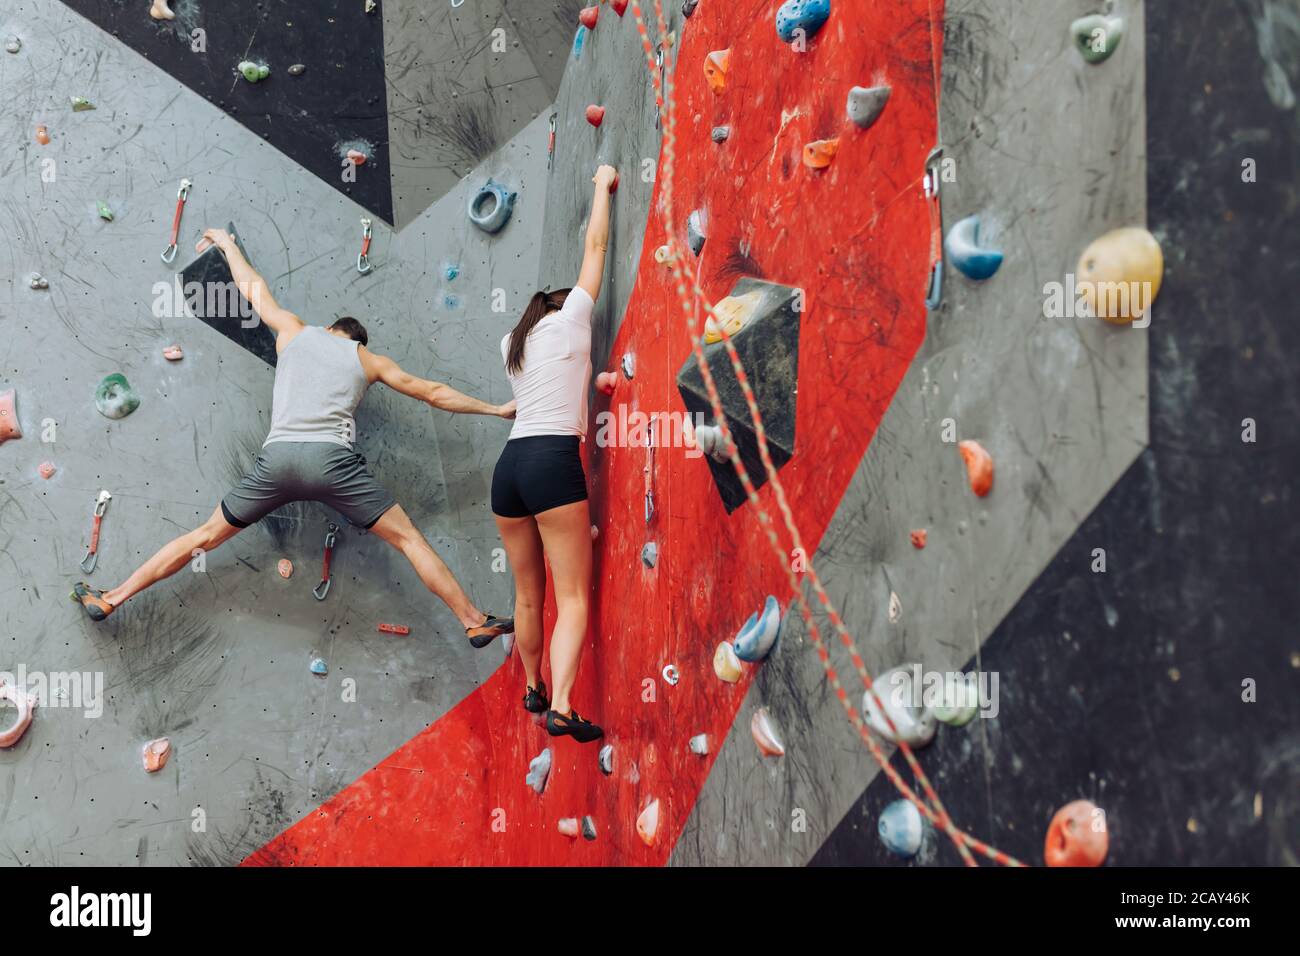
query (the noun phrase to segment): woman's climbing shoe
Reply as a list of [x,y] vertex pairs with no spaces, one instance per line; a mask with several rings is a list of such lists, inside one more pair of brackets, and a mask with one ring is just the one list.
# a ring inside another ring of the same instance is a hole
[[114,611],[114,606],[103,599],[103,590],[97,591],[85,582],[77,582],[69,596],[70,600],[79,604],[88,616],[94,621],[99,622],[104,620]]
[[527,686],[526,693],[523,699],[524,709],[530,713],[537,714],[543,713],[548,710],[550,704],[545,683],[539,680],[537,688]]
[[499,618],[488,611],[486,619],[482,624],[475,627],[466,628],[466,633],[472,646],[478,649],[485,647],[497,637],[514,631],[514,623],[512,618]]
[[554,736],[570,735],[580,743],[586,743],[602,738],[604,734],[602,728],[580,717],[576,711],[571,711],[567,716],[554,710],[548,710],[546,717],[546,728],[549,735]]

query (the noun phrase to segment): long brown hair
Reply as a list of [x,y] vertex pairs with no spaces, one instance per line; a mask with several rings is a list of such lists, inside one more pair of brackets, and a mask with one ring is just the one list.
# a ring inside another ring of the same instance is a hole
[[522,368],[527,337],[540,320],[549,314],[562,308],[571,289],[567,288],[553,291],[538,291],[533,295],[520,320],[511,333],[507,356],[506,367],[509,374],[518,374]]

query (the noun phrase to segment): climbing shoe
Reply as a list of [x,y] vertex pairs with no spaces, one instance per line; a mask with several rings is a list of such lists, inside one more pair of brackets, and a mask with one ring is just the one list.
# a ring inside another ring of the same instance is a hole
[[485,647],[497,637],[514,631],[514,623],[512,618],[498,618],[489,611],[483,624],[475,627],[466,628],[466,633],[472,646],[478,649]]
[[107,618],[114,610],[114,606],[103,599],[103,591],[94,589],[88,584],[84,582],[77,582],[69,596],[70,600],[80,605],[85,612],[93,621],[100,622]]
[[567,735],[582,743],[592,742],[604,736],[602,728],[580,717],[576,711],[570,711],[570,715],[565,715],[553,710],[548,710],[546,717],[546,728],[549,736],[560,736]]
[[524,709],[530,713],[537,714],[543,713],[548,710],[550,704],[545,683],[539,680],[538,687],[534,688],[529,685],[526,689],[526,693],[523,699]]

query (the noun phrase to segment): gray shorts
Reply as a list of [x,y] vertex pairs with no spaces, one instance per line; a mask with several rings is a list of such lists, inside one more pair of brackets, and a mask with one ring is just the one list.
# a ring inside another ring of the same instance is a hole
[[232,525],[242,528],[250,526],[285,504],[301,500],[320,502],[336,510],[355,526],[370,529],[396,502],[395,498],[375,480],[366,467],[366,459],[356,451],[332,442],[277,442],[265,446],[258,455],[251,470],[221,502],[224,517]]

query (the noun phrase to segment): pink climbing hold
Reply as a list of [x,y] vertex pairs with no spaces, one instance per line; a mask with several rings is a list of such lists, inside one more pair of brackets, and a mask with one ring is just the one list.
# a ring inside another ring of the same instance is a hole
[[607,395],[612,395],[615,390],[617,382],[617,373],[605,371],[598,374],[595,382],[597,390]]
[[43,479],[48,480],[57,472],[57,467],[51,462],[47,461],[41,463],[38,467],[38,472]]
[[599,13],[599,7],[594,5],[582,9],[579,14],[579,20],[581,24],[589,30],[594,30],[597,24]]
[[346,154],[347,160],[355,166],[360,166],[365,164],[368,158],[364,152],[356,149],[349,149]]
[[611,5],[618,16],[622,17],[624,14],[629,4],[630,0],[610,0]]
[[913,547],[919,550],[926,547],[928,536],[928,532],[924,529],[917,529],[910,532],[910,539]]
[[287,579],[291,577],[294,571],[294,567],[292,563],[289,559],[281,559],[276,566],[279,574],[282,578]]
[[576,839],[579,834],[579,822],[577,818],[563,818],[558,821],[557,829],[563,835],[572,839]]
[[0,393],[0,445],[8,440],[22,438],[22,433],[16,410],[16,392],[13,388]]
[[636,824],[637,832],[643,843],[648,846],[653,846],[656,840],[660,821],[660,801],[654,797],[638,817]]
[[595,127],[601,127],[605,113],[605,108],[595,104],[587,106],[585,115],[588,122]]
[[958,448],[966,467],[972,491],[979,497],[987,496],[992,488],[993,480],[993,465],[992,458],[979,442],[972,440],[964,440],[959,443]]
[[7,683],[0,681],[0,700],[8,700],[17,710],[16,720],[12,726],[0,731],[0,748],[8,748],[14,746],[24,735],[31,723],[34,709],[38,701],[36,694],[29,694]]
[[590,528],[590,535],[592,540],[595,541],[599,536],[599,528],[593,524]]
[[172,345],[165,348],[162,353],[165,359],[173,362],[181,360],[184,354],[182,348],[178,345]]
[[778,736],[772,718],[766,708],[760,708],[755,712],[751,722],[751,734],[761,753],[765,756],[781,756],[785,755],[785,750]]
[[144,769],[151,774],[165,767],[171,752],[171,745],[168,738],[162,737],[149,742],[144,746],[142,754]]

